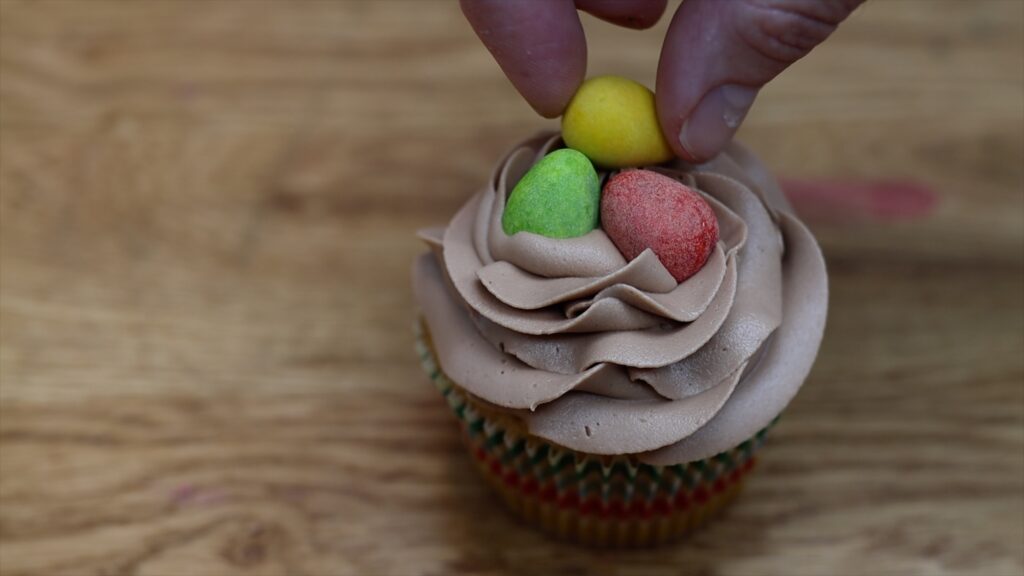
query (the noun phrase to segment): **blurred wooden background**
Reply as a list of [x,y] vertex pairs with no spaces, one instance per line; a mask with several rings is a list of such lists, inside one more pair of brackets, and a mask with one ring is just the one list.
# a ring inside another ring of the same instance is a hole
[[[783,176],[804,181],[887,181],[919,185],[937,198],[933,207],[904,218],[811,218],[829,258],[833,292],[830,325],[817,368],[777,429],[746,495],[724,520],[681,547],[628,554],[588,551],[552,543],[508,519],[474,477],[446,409],[419,369],[412,350],[409,264],[418,251],[415,228],[444,221],[484,179],[506,146],[551,123],[536,117],[512,90],[450,2],[142,2],[1,0],[0,10],[0,573],[7,575],[107,574],[176,575],[609,573],[614,574],[1022,574],[1024,564],[1024,1],[870,1],[827,43],[764,91],[741,135]],[[585,16],[593,73],[620,73],[652,84],[664,24],[649,32],[623,31]]]

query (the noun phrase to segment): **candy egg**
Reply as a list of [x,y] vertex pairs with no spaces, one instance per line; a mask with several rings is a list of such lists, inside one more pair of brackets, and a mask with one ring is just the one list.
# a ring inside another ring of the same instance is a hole
[[562,136],[567,145],[582,152],[596,164],[608,168],[634,167],[661,163],[673,158],[673,153],[662,135],[656,112],[654,95],[647,87],[628,79],[615,76],[598,76],[585,81],[571,100],[562,117]]
[[681,282],[698,272],[706,262],[718,240],[719,232],[717,219],[711,207],[698,193],[670,177],[647,170],[626,170],[611,177],[604,187],[601,202],[601,223],[605,232],[627,260],[631,260],[650,247],[675,280]]
[[600,192],[600,181],[593,166],[586,156],[573,149],[559,149],[548,154],[530,169],[515,186],[507,201],[502,218],[502,228],[509,235],[524,231],[530,232],[553,238],[569,238],[583,235],[598,227]]

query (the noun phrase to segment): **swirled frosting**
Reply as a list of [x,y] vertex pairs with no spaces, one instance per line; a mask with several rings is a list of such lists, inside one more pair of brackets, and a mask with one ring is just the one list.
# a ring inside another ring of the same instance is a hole
[[795,217],[771,176],[747,150],[736,144],[706,165],[653,168],[697,190],[709,202],[718,220],[721,238],[704,267],[695,275],[678,284],[650,249],[627,262],[600,228],[575,239],[551,239],[524,231],[508,237],[501,228],[501,217],[508,193],[535,162],[562,144],[559,135],[540,135],[518,146],[499,163],[489,183],[457,212],[447,227],[424,230],[419,235],[432,250],[416,260],[412,276],[415,295],[442,370],[455,383],[481,401],[519,417],[532,434],[571,449],[597,455],[631,454],[651,464],[673,464],[705,458],[737,445],[769,424],[795,395],[810,370],[823,333],[827,304],[827,282],[823,258],[812,235]]

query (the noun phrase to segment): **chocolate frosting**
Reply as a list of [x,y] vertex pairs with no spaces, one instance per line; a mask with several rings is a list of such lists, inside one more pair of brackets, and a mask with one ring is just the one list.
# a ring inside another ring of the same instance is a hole
[[575,239],[551,239],[524,231],[508,237],[500,225],[507,194],[534,163],[562,144],[559,135],[540,135],[516,147],[497,167],[488,185],[460,209],[446,228],[422,230],[420,236],[432,250],[417,259],[413,272],[414,293],[445,375],[477,399],[520,418],[532,434],[571,449],[597,455],[631,454],[648,463],[673,464],[705,458],[737,445],[769,424],[791,400],[808,374],[823,334],[827,305],[827,283],[824,262],[815,240],[794,215],[774,180],[751,153],[736,143],[709,163],[654,168],[700,192],[714,210],[721,230],[719,242],[705,266],[695,275],[678,284],[650,249],[628,263],[600,228]]

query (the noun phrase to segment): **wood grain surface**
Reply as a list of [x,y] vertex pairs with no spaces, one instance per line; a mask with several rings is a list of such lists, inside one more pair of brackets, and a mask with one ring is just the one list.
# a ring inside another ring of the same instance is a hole
[[[895,196],[916,189],[916,209],[836,208],[812,195],[801,203],[829,258],[832,294],[830,323],[817,367],[773,435],[744,497],[720,522],[682,546],[620,555],[552,543],[508,518],[473,474],[446,408],[417,365],[412,349],[409,265],[422,248],[413,237],[419,226],[442,223],[482,182],[505,147],[552,122],[537,118],[512,90],[450,2],[0,1],[0,574],[26,575],[629,574],[932,574],[1021,575],[1024,564],[1024,3],[1016,1],[870,1],[828,42],[763,92],[740,136],[785,177],[799,182],[891,183]],[[621,30],[586,16],[591,73],[619,73],[651,84],[665,24],[645,33]]]

